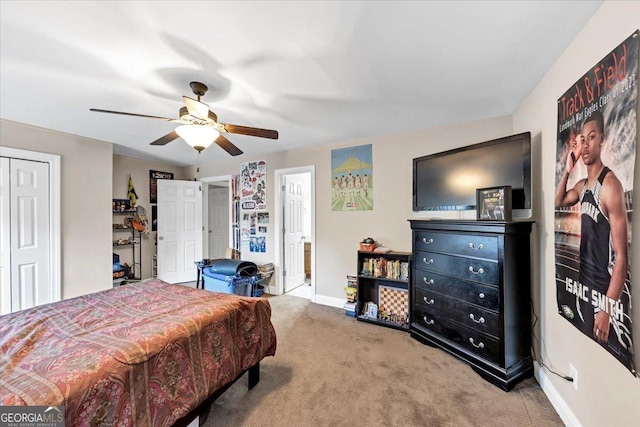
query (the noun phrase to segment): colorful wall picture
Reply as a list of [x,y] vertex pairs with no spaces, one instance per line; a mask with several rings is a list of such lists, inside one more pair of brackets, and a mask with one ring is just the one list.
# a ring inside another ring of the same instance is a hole
[[174,180],[174,173],[165,172],[150,170],[150,186],[149,184],[150,192],[150,203],[157,203],[157,179],[165,179]]
[[373,210],[373,187],[372,164],[372,144],[360,146],[331,150],[331,179],[332,211],[360,211]]
[[633,327],[630,267],[631,223],[633,204],[633,187],[637,132],[638,35],[636,31],[577,80],[558,100],[558,113],[556,159],[555,240],[556,286],[558,313],[625,366],[632,374],[637,375],[632,336],[638,329]]
[[240,181],[241,209],[246,210],[255,211],[266,210],[266,182],[267,178],[266,173],[266,161],[260,160],[258,161],[242,163],[241,168]]
[[242,214],[241,229],[241,245],[244,251],[248,250],[250,252],[266,252],[266,242],[267,226],[269,219],[269,214],[264,212],[246,212]]

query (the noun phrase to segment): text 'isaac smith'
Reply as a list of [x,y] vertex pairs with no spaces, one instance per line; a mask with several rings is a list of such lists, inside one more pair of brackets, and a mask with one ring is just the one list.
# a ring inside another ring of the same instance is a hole
[[624,311],[624,305],[619,301],[615,300],[600,292],[594,289],[590,291],[589,287],[569,277],[565,278],[566,291],[576,296],[585,302],[589,302],[589,295],[591,305],[602,311],[606,312],[619,321],[623,321]]

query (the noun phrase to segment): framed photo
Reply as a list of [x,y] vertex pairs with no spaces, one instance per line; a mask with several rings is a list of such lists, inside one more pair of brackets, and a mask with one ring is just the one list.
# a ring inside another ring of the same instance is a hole
[[150,186],[149,184],[150,192],[150,203],[154,204],[157,203],[157,179],[167,179],[174,180],[174,175],[173,173],[158,171],[150,170]]
[[378,308],[377,304],[373,303],[374,302],[369,302],[366,309],[367,309],[366,313],[367,317],[373,319],[377,319]]
[[501,186],[497,187],[481,188],[476,190],[476,206],[477,220],[511,221],[512,217],[511,194],[511,186]]

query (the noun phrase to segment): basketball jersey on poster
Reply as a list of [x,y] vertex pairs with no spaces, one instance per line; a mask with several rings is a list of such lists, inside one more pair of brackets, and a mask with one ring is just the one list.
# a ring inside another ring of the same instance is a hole
[[580,271],[579,281],[606,295],[614,262],[614,255],[612,246],[609,220],[602,212],[600,204],[601,199],[602,185],[606,174],[610,171],[608,167],[604,167],[591,189],[588,190],[586,180],[580,195],[581,211]]

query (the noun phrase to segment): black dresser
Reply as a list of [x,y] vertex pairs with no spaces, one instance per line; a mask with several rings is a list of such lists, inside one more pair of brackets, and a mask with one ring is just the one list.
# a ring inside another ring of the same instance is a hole
[[413,238],[413,271],[411,277],[410,303],[412,312],[410,328],[411,336],[426,344],[437,346],[470,364],[476,372],[491,383],[508,391],[517,383],[533,374],[531,353],[530,266],[530,238],[532,222],[506,222],[447,220],[410,220]]

